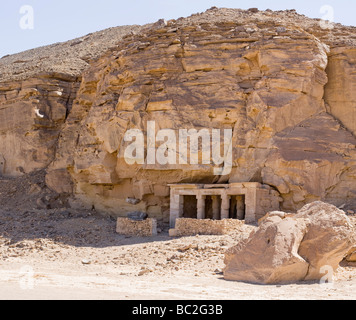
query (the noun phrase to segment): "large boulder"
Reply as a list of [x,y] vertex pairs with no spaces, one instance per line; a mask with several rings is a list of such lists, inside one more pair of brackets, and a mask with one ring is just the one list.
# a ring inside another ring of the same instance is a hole
[[350,220],[344,212],[331,205],[320,202],[316,202],[306,206],[298,212],[295,219],[302,219],[308,223],[308,228],[304,238],[299,248],[299,253],[309,264],[309,268],[306,280],[320,279],[323,275],[320,270],[324,265],[331,266],[335,270],[348,252],[350,248],[355,242],[355,230]]
[[355,230],[346,214],[332,205],[321,202],[315,202],[305,206],[296,214],[286,214],[279,212],[270,213],[260,221],[259,228],[251,234],[249,238],[226,252],[225,262],[224,277],[227,280],[241,281],[264,284],[290,283],[306,280],[320,280],[325,274],[323,266],[328,266],[335,271],[342,260],[348,252],[355,240]]

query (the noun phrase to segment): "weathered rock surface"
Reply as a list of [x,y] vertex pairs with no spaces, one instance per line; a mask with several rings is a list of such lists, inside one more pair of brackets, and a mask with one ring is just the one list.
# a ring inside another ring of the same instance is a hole
[[273,284],[295,282],[306,280],[319,280],[324,276],[323,267],[327,266],[335,271],[356,239],[356,230],[344,212],[329,204],[318,202],[314,202],[305,206],[295,214],[271,213],[261,220],[258,230],[252,233],[248,239],[228,250],[225,260],[226,266],[224,273],[224,279],[265,284]]
[[44,47],[27,51],[18,54],[2,57],[0,61],[0,176],[17,176],[37,170],[46,168],[55,158],[55,153],[63,126],[70,112],[80,84],[82,72],[90,65],[90,61],[101,56],[111,47],[116,45],[125,35],[134,33],[141,29],[141,26],[124,26],[109,29],[63,43],[59,43]]
[[298,253],[309,263],[309,268],[306,280],[320,279],[320,271],[323,266],[331,266],[335,271],[339,264],[345,256],[352,245],[356,244],[356,230],[349,219],[344,212],[331,205],[319,202],[315,202],[307,205],[300,210],[295,217],[295,219],[304,219],[307,223],[307,231],[299,247]]
[[[132,211],[147,212],[150,217],[168,221],[169,183],[195,183],[260,182],[274,187],[282,197],[282,210],[296,210],[317,199],[352,208],[356,207],[356,145],[354,72],[356,45],[356,28],[332,24],[326,27],[317,20],[309,19],[292,11],[277,12],[247,11],[235,9],[211,9],[204,13],[152,25],[113,28],[65,43],[37,49],[0,59],[0,176],[18,176],[42,169],[47,169],[46,183],[56,193],[73,195],[71,206],[93,208],[105,213],[121,217]],[[233,171],[227,176],[214,176],[212,165],[128,165],[123,158],[126,144],[122,138],[128,129],[138,129],[146,133],[148,120],[156,120],[156,132],[161,129],[233,129]],[[135,204],[127,202],[128,198],[141,200]]]
[[356,245],[352,247],[349,251],[346,258],[346,261],[351,262],[356,262]]

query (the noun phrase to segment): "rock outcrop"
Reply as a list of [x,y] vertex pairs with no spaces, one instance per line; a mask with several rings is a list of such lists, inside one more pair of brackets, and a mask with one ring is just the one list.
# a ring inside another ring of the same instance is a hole
[[262,219],[258,230],[252,233],[248,239],[228,250],[225,260],[226,266],[223,277],[228,280],[241,281],[264,284],[273,284],[295,282],[306,280],[319,280],[325,275],[324,270],[336,270],[339,264],[347,254],[355,240],[356,230],[344,212],[329,204],[319,202],[315,202],[305,206],[296,214],[286,214],[282,212],[272,212]]
[[[356,28],[332,24],[326,27],[317,20],[309,19],[292,11],[276,12],[213,8],[204,13],[176,20],[162,21],[152,25],[114,28],[64,43],[34,50],[0,59],[0,176],[16,176],[42,169],[47,169],[46,183],[55,193],[72,195],[71,206],[95,207],[98,211],[117,216],[123,216],[132,211],[147,212],[150,217],[168,221],[169,183],[207,183],[258,182],[269,185],[280,193],[282,210],[296,210],[315,200],[323,200],[338,206],[345,204],[346,208],[356,206],[356,134],[354,103],[356,36]],[[127,164],[124,158],[126,143],[123,138],[127,129],[138,129],[146,134],[148,121],[156,121],[156,131],[163,129],[233,129],[232,150],[233,160],[231,173],[225,176],[214,175],[212,166],[207,164],[189,165]],[[135,204],[126,202],[127,198],[135,199]]]

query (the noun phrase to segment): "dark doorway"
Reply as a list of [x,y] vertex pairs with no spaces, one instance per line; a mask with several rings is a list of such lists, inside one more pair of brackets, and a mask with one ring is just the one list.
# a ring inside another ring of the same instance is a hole
[[208,219],[213,219],[213,213],[212,202],[213,204],[212,197],[210,196],[206,196],[205,205],[205,218]]
[[183,218],[189,218],[196,219],[197,217],[197,200],[196,196],[193,196],[187,195],[185,196],[184,197]]
[[230,206],[230,218],[232,219],[245,220],[245,214],[246,210],[245,203],[245,195],[241,195],[237,196],[232,196]]

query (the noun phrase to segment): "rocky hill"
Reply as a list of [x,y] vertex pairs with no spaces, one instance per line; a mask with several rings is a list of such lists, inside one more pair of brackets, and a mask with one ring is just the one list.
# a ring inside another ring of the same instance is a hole
[[[166,222],[168,216],[170,183],[260,182],[274,187],[282,198],[281,209],[293,211],[314,200],[322,200],[347,208],[356,208],[356,72],[356,28],[310,19],[291,10],[278,12],[268,11],[211,8],[203,13],[168,21],[162,20],[150,25],[117,27],[88,35],[68,42],[35,49],[0,59],[0,175],[7,178],[20,176],[41,170],[46,170],[46,185],[55,193],[70,196],[69,204],[74,207],[96,208],[100,212],[121,216],[130,211],[143,211]],[[124,159],[124,134],[129,129],[136,128],[146,132],[149,120],[156,121],[156,129],[233,129],[233,171],[227,176],[214,176],[211,165],[128,165]],[[136,199],[135,204],[126,202],[128,198]]]

